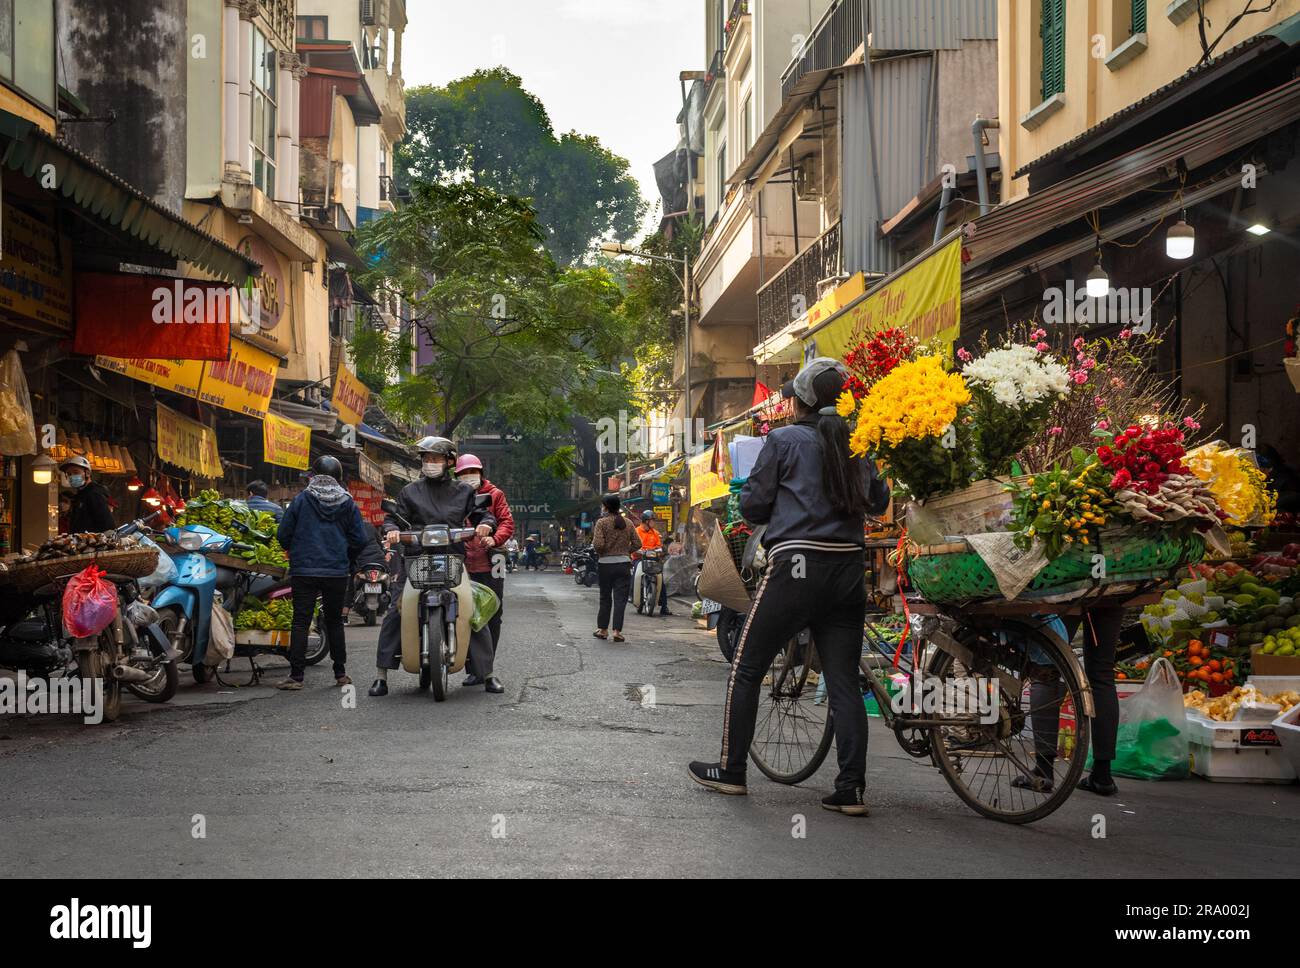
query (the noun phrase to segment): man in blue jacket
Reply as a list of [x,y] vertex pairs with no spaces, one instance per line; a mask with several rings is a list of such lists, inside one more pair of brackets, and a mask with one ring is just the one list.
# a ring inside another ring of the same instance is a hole
[[337,686],[351,684],[345,668],[346,658],[343,610],[352,563],[368,542],[356,504],[339,482],[342,474],[341,463],[328,454],[317,459],[308,486],[294,498],[278,526],[278,540],[289,555],[293,610],[290,650],[290,677],[276,684],[278,689],[299,690],[303,688],[307,638],[318,596],[322,603],[323,632],[327,635]]

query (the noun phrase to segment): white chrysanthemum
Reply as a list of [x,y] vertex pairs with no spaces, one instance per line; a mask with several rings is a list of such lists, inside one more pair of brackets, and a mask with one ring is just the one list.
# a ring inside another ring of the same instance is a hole
[[966,364],[961,375],[969,382],[987,389],[999,404],[1018,409],[1039,403],[1054,393],[1065,393],[1069,387],[1068,371],[1061,364],[1038,353],[1034,348],[1021,344],[1013,344],[1009,347],[992,350],[983,356]]

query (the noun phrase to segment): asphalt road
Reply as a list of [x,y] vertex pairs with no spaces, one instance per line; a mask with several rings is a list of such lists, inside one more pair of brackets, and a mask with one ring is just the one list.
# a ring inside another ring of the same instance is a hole
[[[1121,782],[1121,795],[1108,801],[1079,792],[1051,817],[1025,828],[984,821],[959,802],[932,766],[907,758],[874,719],[868,762],[870,818],[850,818],[822,811],[818,800],[831,789],[834,759],[802,787],[781,787],[752,770],[748,798],[721,797],[694,785],[684,772],[688,760],[717,756],[725,667],[711,637],[688,619],[628,616],[626,645],[592,639],[596,595],[562,574],[514,574],[507,579],[505,631],[497,668],[508,690],[499,697],[456,685],[445,704],[415,690],[415,677],[395,672],[388,698],[367,698],[376,630],[354,627],[348,632],[357,702],[346,709],[326,663],[308,670],[308,688],[298,693],[191,683],[166,707],[129,702],[117,724],[88,728],[61,716],[0,719],[0,821],[8,875],[181,877],[530,876],[970,876],[1149,877],[1283,876],[1300,867],[1300,786]],[[656,687],[653,708],[640,702],[644,685]],[[1093,837],[1097,814],[1106,818],[1106,838]]]

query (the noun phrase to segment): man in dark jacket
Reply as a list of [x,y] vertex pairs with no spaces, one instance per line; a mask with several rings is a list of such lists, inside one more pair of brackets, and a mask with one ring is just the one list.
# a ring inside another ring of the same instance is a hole
[[251,511],[270,513],[275,519],[277,523],[281,521],[285,512],[284,508],[268,499],[268,486],[261,479],[248,483],[246,504]]
[[105,532],[115,527],[107,490],[100,484],[91,480],[91,466],[89,460],[83,456],[76,455],[69,458],[59,467],[66,477],[73,493],[67,533]]
[[[479,537],[491,535],[497,522],[491,513],[476,507],[476,489],[454,478],[455,447],[449,439],[433,436],[422,439],[417,446],[422,460],[422,479],[405,486],[397,497],[397,516],[389,515],[385,521],[386,541],[390,546],[396,543],[401,530],[415,530],[430,524],[446,524],[452,527],[463,527],[467,521],[476,526]],[[386,613],[381,627],[377,653],[377,676],[368,693],[372,696],[383,696],[388,694],[387,678],[389,670],[399,668],[401,649],[401,622],[400,607],[405,581],[405,571],[394,593],[395,606]],[[450,547],[447,552],[464,556],[464,544]]]
[[317,458],[309,485],[294,498],[278,526],[278,540],[288,553],[293,600],[293,616],[290,649],[290,677],[277,684],[277,689],[300,690],[303,686],[307,638],[318,596],[322,603],[322,622],[329,644],[337,686],[351,684],[345,668],[346,658],[343,606],[353,561],[368,543],[358,508],[348,492],[338,483],[343,471],[339,460],[328,455]]

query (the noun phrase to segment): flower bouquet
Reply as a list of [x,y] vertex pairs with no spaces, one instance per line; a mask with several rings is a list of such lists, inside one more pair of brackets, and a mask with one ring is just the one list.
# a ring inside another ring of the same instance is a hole
[[976,453],[983,476],[994,477],[1009,473],[1014,456],[1044,430],[1054,402],[1064,397],[1070,386],[1070,378],[1065,366],[1031,346],[1013,343],[1005,347],[991,350],[965,364],[961,374],[972,395]]
[[1199,480],[1205,483],[1218,505],[1225,512],[1225,524],[1237,527],[1265,526],[1272,520],[1276,507],[1276,493],[1268,487],[1267,479],[1248,451],[1229,447],[1224,441],[1216,441],[1191,450],[1184,459],[1184,463]]

